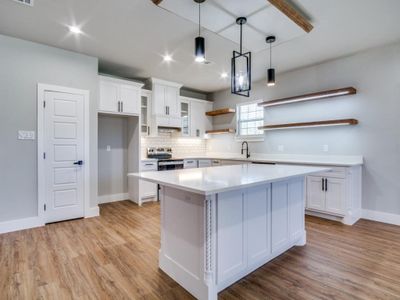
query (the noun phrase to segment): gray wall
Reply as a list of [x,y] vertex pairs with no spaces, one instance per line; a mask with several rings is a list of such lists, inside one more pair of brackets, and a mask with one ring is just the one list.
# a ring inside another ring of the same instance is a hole
[[[98,123],[98,177],[99,182],[98,191],[98,196],[126,193],[128,192],[128,180],[127,176],[128,170],[128,119],[123,117],[99,116]],[[110,151],[107,151],[107,146],[110,146]]]
[[[236,103],[261,99],[265,100],[342,87],[353,86],[358,89],[358,95],[297,104],[265,109],[265,122],[270,124],[312,120],[355,118],[361,122],[358,126],[333,127],[329,128],[297,129],[265,132],[265,142],[250,143],[250,151],[260,153],[280,153],[277,146],[284,145],[284,153],[293,154],[363,155],[365,159],[363,174],[363,208],[392,213],[400,215],[400,54],[400,43],[375,49],[315,66],[288,72],[277,77],[277,87],[267,88],[264,81],[254,84],[250,99],[233,95],[227,90],[213,94],[215,108],[235,107]],[[232,136],[219,136],[208,142],[208,148],[212,151],[239,152],[239,143],[234,141]],[[235,118],[229,117],[215,118],[215,127],[235,126]],[[323,152],[323,145],[329,145],[329,152]]]
[[17,133],[18,129],[37,131],[37,83],[43,83],[90,90],[90,164],[91,206],[95,206],[97,202],[97,98],[98,82],[97,78],[98,66],[98,59],[87,56],[5,36],[0,35],[0,99],[1,103],[0,120],[0,222],[15,219],[37,216],[37,141],[23,141],[17,140]]

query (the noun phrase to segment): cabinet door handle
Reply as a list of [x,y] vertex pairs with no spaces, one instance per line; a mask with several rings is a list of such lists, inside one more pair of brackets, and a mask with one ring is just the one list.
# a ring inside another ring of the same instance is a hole
[[322,180],[322,191],[325,191],[325,182],[324,178],[320,179]]
[[327,193],[328,189],[328,180],[329,179],[325,178],[325,190]]
[[118,112],[120,112],[120,101],[118,101]]
[[165,108],[165,114],[168,115],[168,110],[166,105]]
[[121,112],[123,112],[123,101],[121,101]]
[[150,135],[150,126],[147,126],[147,134]]

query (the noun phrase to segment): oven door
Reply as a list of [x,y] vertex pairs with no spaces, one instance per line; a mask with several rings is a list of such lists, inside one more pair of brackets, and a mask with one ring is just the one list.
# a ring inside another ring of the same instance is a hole
[[165,162],[158,162],[158,171],[174,170],[179,169],[183,169],[184,167],[184,162],[182,161],[167,161]]

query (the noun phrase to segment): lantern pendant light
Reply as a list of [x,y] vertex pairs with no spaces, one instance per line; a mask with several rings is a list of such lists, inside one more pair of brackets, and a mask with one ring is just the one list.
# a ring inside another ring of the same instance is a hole
[[249,97],[251,88],[251,52],[243,53],[242,38],[242,27],[248,20],[244,17],[239,17],[236,21],[237,24],[240,25],[240,52],[233,51],[233,57],[231,61],[231,93],[236,94],[242,96]]
[[194,0],[194,2],[198,3],[198,8],[199,24],[198,33],[199,31],[198,37],[195,38],[195,61],[199,63],[204,63],[205,61],[205,41],[204,37],[201,36],[201,3],[202,3],[206,0]]
[[270,45],[270,65],[267,71],[267,86],[271,87],[274,86],[275,86],[275,70],[276,69],[272,68],[272,42],[273,44],[276,40],[276,37],[274,36],[269,36],[266,38],[266,42]]

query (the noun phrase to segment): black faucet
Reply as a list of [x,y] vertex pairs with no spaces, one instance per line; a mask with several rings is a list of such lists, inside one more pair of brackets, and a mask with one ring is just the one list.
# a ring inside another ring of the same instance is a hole
[[[241,154],[243,155],[244,151],[245,150],[246,150],[246,158],[249,158],[250,156],[248,143],[249,142],[246,141],[242,142]],[[246,144],[246,148],[244,149],[244,144]]]

